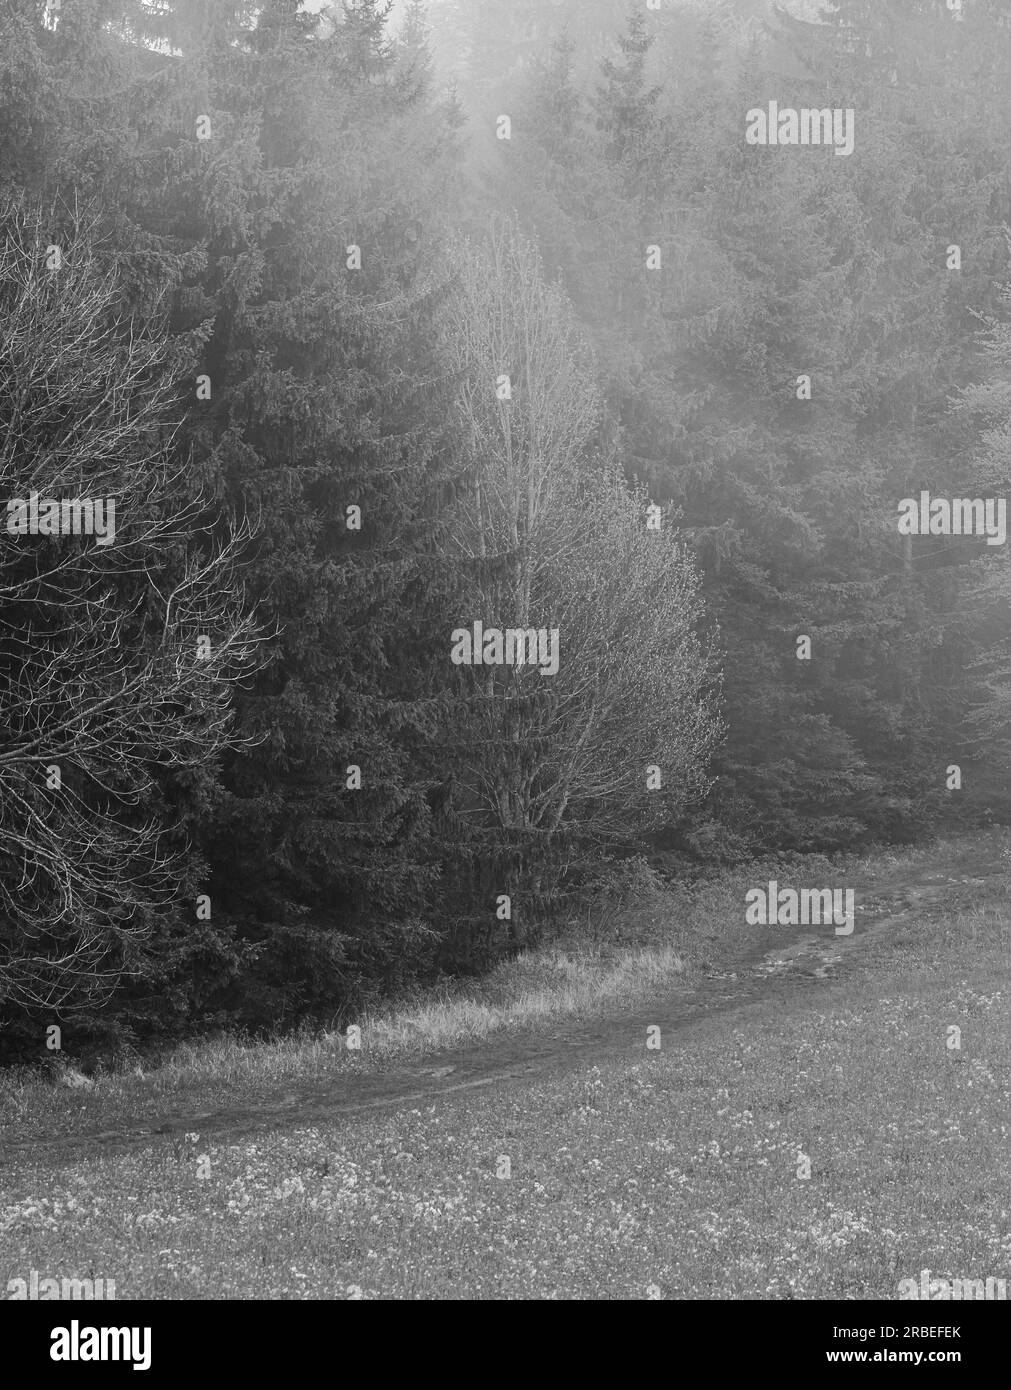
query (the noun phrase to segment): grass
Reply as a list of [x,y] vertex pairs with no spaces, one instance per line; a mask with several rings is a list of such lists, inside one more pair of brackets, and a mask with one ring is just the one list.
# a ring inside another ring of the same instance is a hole
[[[94,1075],[86,1089],[71,1091],[49,1085],[26,1067],[0,1071],[0,1133],[10,1141],[48,1134],[117,1127],[161,1116],[167,1107],[195,1114],[261,1101],[285,1087],[326,1085],[346,1074],[378,1071],[451,1048],[487,1043],[663,998],[677,985],[710,968],[732,968],[755,949],[755,928],[745,925],[742,907],[746,888],[769,880],[860,884],[859,901],[871,902],[882,885],[891,889],[929,873],[953,877],[995,866],[1009,852],[1006,832],[996,831],[984,836],[943,840],[932,845],[831,861],[819,856],[793,857],[722,873],[689,886],[667,886],[647,873],[621,903],[604,902],[556,942],[504,962],[481,981],[468,980],[355,1021],[361,1032],[361,1050],[349,1051],[343,1033],[325,1029],[252,1042],[222,1035],[179,1044],[154,1062]],[[72,1039],[63,1042],[72,1057]]]
[[161,1115],[166,1105],[200,1112],[264,1099],[280,1087],[325,1085],[344,1075],[380,1070],[399,1059],[424,1057],[447,1048],[540,1027],[557,1020],[585,1017],[659,993],[686,969],[683,959],[671,947],[589,952],[577,957],[555,947],[514,959],[467,994],[433,998],[422,1004],[361,1021],[361,1050],[348,1050],[345,1036],[335,1032],[300,1034],[252,1044],[224,1036],[180,1045],[158,1067],[98,1075],[87,1089],[67,1090],[47,1084],[26,1068],[0,1074],[0,1130],[9,1142],[55,1132],[66,1133],[117,1126]]
[[[118,1297],[193,1298],[896,1298],[899,1282],[928,1268],[934,1278],[1011,1278],[1008,1176],[1011,958],[1005,887],[993,880],[985,886],[955,883],[946,902],[910,915],[896,932],[867,943],[840,977],[811,989],[706,1020],[636,1058],[603,1043],[594,1066],[447,1096],[429,1107],[278,1132],[235,1144],[193,1135],[52,1170],[38,1154],[14,1159],[0,1197],[0,1283],[30,1275],[115,1278]],[[977,862],[961,846],[868,866],[868,882],[891,880],[929,864],[933,871],[971,869]],[[598,1004],[590,990],[572,999],[581,1008]],[[499,1027],[482,1014],[466,1027]]]

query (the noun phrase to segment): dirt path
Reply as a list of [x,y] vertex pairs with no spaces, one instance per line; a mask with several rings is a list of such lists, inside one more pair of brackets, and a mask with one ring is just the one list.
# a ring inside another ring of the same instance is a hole
[[860,960],[869,943],[909,923],[914,915],[942,901],[952,890],[1006,877],[1001,872],[983,876],[953,879],[940,874],[913,882],[895,882],[861,896],[853,936],[835,936],[830,928],[762,928],[755,945],[728,970],[687,976],[661,1001],[588,1021],[561,1019],[549,1029],[521,1034],[502,1031],[477,1044],[439,1053],[382,1071],[340,1072],[329,1085],[285,1090],[243,1106],[196,1113],[171,1112],[136,1126],[42,1137],[0,1146],[0,1160],[20,1158],[58,1165],[154,1143],[192,1131],[218,1143],[277,1128],[294,1129],[379,1110],[421,1106],[455,1093],[517,1079],[529,1081],[602,1062],[642,1056],[647,1025],[660,1025],[665,1042],[672,1034],[774,999],[785,1007],[810,1002],[813,992]]

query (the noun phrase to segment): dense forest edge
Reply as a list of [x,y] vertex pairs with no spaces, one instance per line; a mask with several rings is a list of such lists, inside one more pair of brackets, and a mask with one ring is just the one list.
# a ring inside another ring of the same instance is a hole
[[[850,855],[1008,824],[1008,562],[1004,538],[901,532],[903,499],[1004,497],[1011,465],[1011,34],[1000,2],[836,0],[815,11],[742,3],[643,5],[351,0],[312,15],[290,0],[70,0],[0,4],[0,471],[10,500],[115,496],[115,539],[35,533],[0,530],[0,1061],[38,1058],[48,1026],[110,1054],[212,1031],[257,1034],[348,1022],[390,1001],[488,976],[503,960],[712,877],[776,871],[804,883]],[[853,112],[853,152],[748,144],[746,113],[770,104]],[[474,661],[477,643],[512,628],[544,635],[526,662]]]

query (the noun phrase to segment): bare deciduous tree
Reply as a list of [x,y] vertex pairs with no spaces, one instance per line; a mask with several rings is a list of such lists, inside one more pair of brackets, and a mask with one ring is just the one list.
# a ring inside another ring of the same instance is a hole
[[[103,268],[86,229],[77,222],[58,249],[52,246],[52,218],[18,200],[0,208],[0,1001],[26,1008],[53,1007],[109,988],[132,961],[157,913],[173,910],[185,861],[157,794],[159,778],[208,768],[231,741],[231,693],[236,680],[256,666],[259,639],[244,602],[237,567],[250,531],[229,525],[188,485],[168,421],[170,351],[155,322],[123,321],[115,273]],[[97,502],[115,507],[113,538],[65,532]],[[61,517],[62,535],[26,532],[24,518],[48,511]]]
[[583,845],[606,846],[675,815],[706,786],[705,768],[718,727],[709,691],[711,672],[696,631],[701,612],[697,573],[669,518],[657,529],[648,529],[645,499],[629,494],[616,463],[602,462],[593,442],[600,413],[591,364],[562,292],[544,282],[536,251],[511,223],[496,226],[487,248],[464,242],[454,249],[457,291],[446,312],[445,350],[460,379],[458,406],[471,486],[463,489],[456,535],[457,558],[470,580],[472,612],[460,615],[462,627],[479,618],[486,626],[559,629],[561,659],[557,675],[544,677],[536,666],[487,665],[460,673],[461,689],[470,708],[466,736],[455,743],[464,767],[456,774],[458,813],[490,847],[575,833]]

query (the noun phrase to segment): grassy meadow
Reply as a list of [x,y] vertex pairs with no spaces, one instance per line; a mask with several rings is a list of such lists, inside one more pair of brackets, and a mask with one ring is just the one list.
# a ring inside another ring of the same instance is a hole
[[[909,907],[892,930],[847,943],[842,961],[824,979],[782,980],[768,995],[709,1015],[646,1048],[648,1003],[696,967],[673,947],[655,973],[614,970],[629,945],[596,948],[585,969],[526,961],[513,966],[525,983],[510,992],[506,971],[486,998],[454,1001],[414,1009],[414,1038],[404,1016],[369,1022],[358,1059],[326,1037],[247,1047],[212,1045],[202,1067],[199,1049],[189,1048],[157,1071],[97,1077],[88,1089],[47,1086],[22,1075],[3,1079],[0,1112],[8,1142],[81,1131],[80,1150],[55,1160],[44,1141],[5,1151],[0,1172],[0,1285],[29,1275],[114,1278],[118,1298],[895,1298],[902,1278],[1011,1276],[1007,1154],[1011,1121],[1011,962],[1005,874],[979,878],[981,847],[956,843],[864,864],[867,888],[929,873],[948,888],[921,908]],[[186,1131],[100,1153],[85,1131],[148,1107],[207,1103],[209,1086],[260,1096],[308,1072],[332,1085],[336,1110],[345,1066],[382,1067],[463,1040],[495,1057],[515,1030],[612,1011],[590,1066],[584,1051],[534,1075],[308,1125],[292,1121],[250,1136]],[[555,1011],[541,1004],[559,974],[568,982]],[[634,1020],[614,1009],[617,1002],[645,1004]]]

